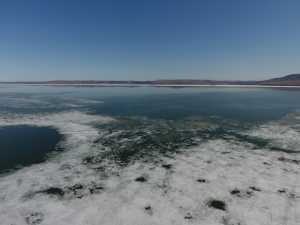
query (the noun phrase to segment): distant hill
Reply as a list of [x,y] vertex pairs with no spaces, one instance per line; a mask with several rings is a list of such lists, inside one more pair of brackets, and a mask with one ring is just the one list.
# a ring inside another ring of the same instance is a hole
[[275,78],[259,82],[259,84],[266,85],[270,85],[287,86],[300,86],[300,74],[291,74],[283,77]]
[[163,85],[170,86],[183,85],[181,86],[188,85],[253,85],[276,86],[300,86],[300,74],[291,74],[286,76],[266,80],[258,81],[250,81],[228,80],[211,80],[189,79],[171,79],[165,80],[143,81],[136,81],[132,80],[124,81],[100,80],[64,80],[42,81],[31,81],[21,82],[23,81],[15,82],[0,82],[1,83],[20,84],[24,84],[59,85],[95,85],[111,86],[115,85],[126,86],[151,85]]

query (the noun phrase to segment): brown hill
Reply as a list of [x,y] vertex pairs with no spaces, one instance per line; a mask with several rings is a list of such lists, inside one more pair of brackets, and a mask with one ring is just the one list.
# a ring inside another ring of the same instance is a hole
[[287,86],[300,86],[300,74],[292,74],[282,77],[271,79],[259,82],[259,84],[264,85],[270,85]]

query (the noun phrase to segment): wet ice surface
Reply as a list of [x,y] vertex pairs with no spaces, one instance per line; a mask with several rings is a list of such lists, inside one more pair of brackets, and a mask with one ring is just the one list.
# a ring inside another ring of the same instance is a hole
[[300,152],[299,115],[291,115],[279,121],[275,121],[256,127],[241,127],[234,123],[215,120],[192,119],[179,121],[158,121],[136,118],[110,118],[77,111],[67,111],[53,114],[21,115],[0,115],[0,126],[15,125],[29,125],[54,127],[65,137],[64,152],[52,156],[47,162],[30,166],[11,174],[0,177],[0,223],[12,225],[35,225],[72,224],[76,225],[135,224],[230,224],[234,225],[253,224],[300,224],[300,155],[296,152]]

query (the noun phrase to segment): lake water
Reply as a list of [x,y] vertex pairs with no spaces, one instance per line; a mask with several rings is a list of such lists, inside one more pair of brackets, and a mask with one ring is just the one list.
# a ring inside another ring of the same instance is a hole
[[53,129],[44,127],[18,126],[8,126],[0,129],[0,171],[11,169],[28,165],[35,163],[39,163],[46,159],[46,154],[56,149],[57,145],[61,139],[61,137],[57,131]]
[[161,88],[141,87],[137,88],[115,87],[61,87],[8,85],[7,86],[0,86],[0,101],[1,105],[0,112],[21,113],[31,113],[54,112],[66,110],[87,110],[95,114],[117,116],[143,116],[151,118],[176,119],[193,116],[217,116],[225,118],[255,122],[278,119],[287,114],[299,110],[300,106],[300,89],[260,88],[232,88],[210,87],[182,88]]
[[[46,86],[0,85],[0,169],[2,173],[0,180],[0,204],[5,205],[0,211],[0,220],[8,224],[121,224],[158,224],[160,220],[168,224],[210,224],[300,224],[300,219],[296,212],[300,207],[300,167],[300,88],[252,88],[208,87],[185,88],[125,87],[56,87]],[[221,201],[222,209],[214,208]]]

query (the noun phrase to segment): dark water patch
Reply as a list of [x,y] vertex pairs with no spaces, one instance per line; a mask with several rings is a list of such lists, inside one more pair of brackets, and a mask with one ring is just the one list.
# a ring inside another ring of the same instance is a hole
[[47,158],[47,154],[54,151],[61,150],[57,144],[62,140],[62,137],[55,129],[47,127],[41,127],[25,126],[12,126],[4,127],[0,128],[0,172],[4,172],[33,164],[43,162]]
[[201,183],[205,183],[209,182],[205,179],[201,178],[196,180],[198,181],[197,182]]
[[139,176],[141,177],[138,177],[134,180],[137,182],[142,182],[142,183],[147,181],[147,178],[143,176]]
[[241,193],[242,192],[238,189],[237,188],[233,189],[230,193],[233,195],[237,195]]
[[209,200],[207,203],[208,207],[217,209],[225,211],[227,207],[225,202],[221,200],[213,199]]
[[163,164],[162,167],[168,170],[172,168],[174,166],[171,164]]
[[286,193],[287,191],[287,189],[283,188],[284,189],[280,189],[276,192],[281,193]]
[[148,205],[144,207],[145,212],[150,216],[154,215],[153,214],[153,210],[151,206],[152,205]]
[[144,206],[145,210],[151,210],[153,208],[149,205],[145,207]]

